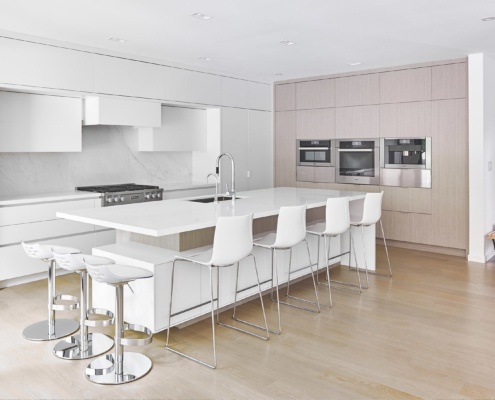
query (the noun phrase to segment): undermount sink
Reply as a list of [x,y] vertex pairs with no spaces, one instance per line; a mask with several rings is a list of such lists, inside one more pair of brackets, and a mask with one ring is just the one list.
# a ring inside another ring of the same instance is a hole
[[[213,195],[212,197],[201,198],[193,199],[188,199],[188,201],[204,203],[210,203],[214,202],[215,199]],[[232,199],[232,197],[228,196],[218,196],[217,200],[220,202],[221,201],[233,200]],[[235,200],[240,199],[242,199],[238,197],[236,197]]]

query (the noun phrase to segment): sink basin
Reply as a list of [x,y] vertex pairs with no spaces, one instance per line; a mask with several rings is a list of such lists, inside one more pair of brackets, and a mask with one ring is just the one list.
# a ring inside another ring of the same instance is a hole
[[[213,203],[215,199],[214,200],[214,196],[210,197],[201,198],[193,199],[188,199],[188,201],[204,203]],[[218,196],[218,201],[228,201],[232,200],[232,198],[228,196]],[[236,199],[236,200],[241,198],[238,197],[234,198]]]

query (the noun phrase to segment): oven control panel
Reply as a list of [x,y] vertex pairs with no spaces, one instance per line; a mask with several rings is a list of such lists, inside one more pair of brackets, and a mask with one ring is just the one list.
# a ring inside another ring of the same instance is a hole
[[129,204],[136,203],[162,200],[163,194],[163,189],[150,189],[152,190],[121,192],[105,193],[102,199],[102,206],[110,206],[122,204]]

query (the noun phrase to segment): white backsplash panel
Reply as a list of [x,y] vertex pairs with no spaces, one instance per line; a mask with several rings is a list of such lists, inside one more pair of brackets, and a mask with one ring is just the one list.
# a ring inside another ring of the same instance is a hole
[[82,145],[82,152],[78,153],[0,153],[0,195],[48,192],[73,189],[78,186],[130,183],[154,185],[166,187],[168,183],[186,182],[192,179],[192,152],[138,152],[138,133],[136,129],[129,127],[103,126],[83,126]]

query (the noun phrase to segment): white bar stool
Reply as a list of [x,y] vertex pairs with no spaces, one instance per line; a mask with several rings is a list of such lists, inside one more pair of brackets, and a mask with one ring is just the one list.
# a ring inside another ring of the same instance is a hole
[[[215,324],[215,316],[213,278],[212,270],[217,267],[217,299],[216,316],[217,324],[254,336],[263,340],[268,340],[269,336],[268,329],[259,280],[258,271],[255,258],[251,253],[253,246],[252,223],[252,214],[244,216],[226,217],[219,217],[216,225],[212,250],[188,257],[175,256],[172,269],[170,302],[169,311],[169,318],[167,332],[167,337],[165,347],[170,351],[203,365],[213,369],[217,367]],[[212,327],[213,359],[213,364],[210,364],[169,347],[170,326],[171,324],[173,289],[175,265],[177,261],[185,261],[204,266],[209,267],[210,279],[211,319]],[[236,289],[234,301],[234,311],[233,320],[235,316],[237,297],[237,289],[239,270],[239,262],[249,256],[253,258],[264,321],[266,327],[260,327],[257,325],[244,321],[238,320],[252,326],[261,328],[266,331],[266,336],[261,336],[251,332],[220,322],[218,310],[219,306],[219,284],[220,268],[237,264],[236,281]]]
[[[78,249],[68,247],[34,244],[29,244],[21,241],[25,253],[30,257],[41,260],[48,263],[48,320],[37,322],[25,328],[22,334],[25,339],[36,341],[42,341],[59,339],[69,335],[78,330],[79,326],[78,321],[71,319],[55,319],[55,311],[65,311],[77,309],[79,305],[77,297],[66,295],[56,295],[55,278],[55,261],[53,257],[53,251],[64,253],[81,253]],[[72,304],[54,304],[57,300],[69,301]]]
[[358,284],[355,285],[339,281],[334,281],[330,279],[330,272],[328,262],[330,260],[344,255],[344,253],[330,258],[330,238],[338,236],[348,231],[350,232],[349,265],[351,264],[351,247],[354,251],[354,257],[357,262],[353,237],[350,227],[349,202],[349,197],[341,198],[328,198],[326,205],[325,223],[319,223],[307,227],[307,233],[318,236],[317,257],[317,268],[319,271],[320,251],[320,246],[321,238],[324,238],[324,243],[326,274],[326,283],[318,282],[316,283],[328,285],[329,297],[329,308],[332,308],[331,282],[358,287],[360,294],[362,291],[361,282],[359,274],[359,269],[357,269],[357,276]]
[[[152,333],[150,329],[140,325],[124,323],[123,316],[124,299],[123,294],[123,287],[133,281],[153,277],[153,273],[142,268],[118,264],[92,265],[90,258],[85,258],[84,261],[88,272],[94,281],[110,285],[116,288],[115,333],[115,353],[99,357],[90,363],[86,369],[86,377],[92,382],[100,384],[122,384],[131,382],[140,378],[148,373],[152,366],[152,361],[145,355],[133,352],[124,352],[123,346],[143,346],[152,342]],[[135,331],[144,333],[148,337],[141,339],[124,338],[124,331]]]
[[[84,260],[93,265],[102,265],[115,263],[111,259],[83,254],[59,254],[55,252],[53,254],[56,261],[59,266],[67,270],[75,272],[80,275],[80,334],[68,337],[58,343],[53,350],[54,354],[60,358],[72,360],[77,360],[90,358],[105,353],[113,347],[114,343],[113,338],[101,333],[88,333],[88,327],[106,327],[114,323],[113,313],[107,310],[94,308],[89,308],[88,283],[88,275]],[[99,320],[89,320],[88,315],[101,315],[106,318]]]
[[[352,227],[361,227],[361,234],[363,247],[367,285],[369,287],[368,274],[372,274],[384,276],[392,277],[392,271],[385,237],[383,227],[381,220],[381,208],[383,195],[383,191],[380,193],[366,193],[363,206],[362,218],[356,217],[351,215],[351,220],[350,222]],[[364,227],[376,224],[379,222],[385,247],[389,270],[389,274],[385,274],[374,272],[369,272],[368,268],[364,237]]]
[[[278,319],[278,331],[269,330],[276,334],[280,334],[282,330],[281,325],[280,303],[286,305],[296,308],[316,313],[320,313],[320,306],[308,244],[306,240],[306,205],[299,206],[281,207],[278,215],[277,228],[276,234],[271,233],[260,239],[254,240],[254,246],[271,250],[271,297],[273,302],[273,278],[275,269],[275,276],[276,296]],[[290,279],[292,259],[292,248],[303,241],[307,244],[306,245],[315,294],[316,301],[312,301],[290,295]],[[281,301],[279,295],[279,286],[276,250],[290,250],[289,267],[289,271],[287,285],[286,297],[295,299],[304,302],[316,305],[316,310],[307,308]]]

